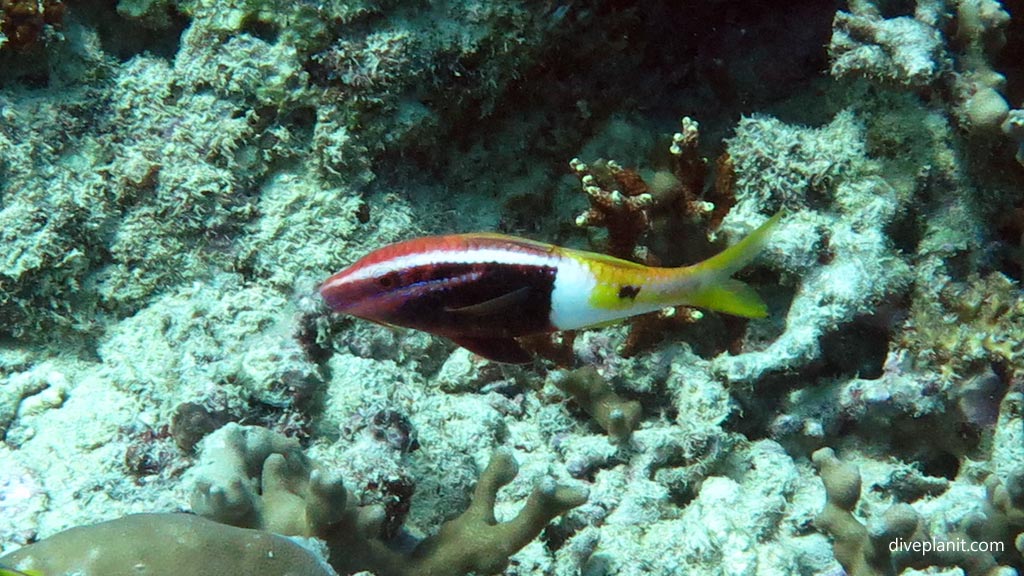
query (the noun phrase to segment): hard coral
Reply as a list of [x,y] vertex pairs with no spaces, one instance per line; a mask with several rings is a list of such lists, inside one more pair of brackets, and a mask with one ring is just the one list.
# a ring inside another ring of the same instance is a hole
[[37,43],[46,26],[58,27],[62,24],[65,8],[63,0],[0,0],[0,49],[5,45],[3,37],[7,37],[5,42],[15,49],[22,50],[29,48]]
[[850,576],[885,576],[900,573],[907,568],[924,568],[932,566],[961,567],[971,576],[1000,576],[1016,573],[1007,567],[998,565],[998,549],[994,547],[969,545],[983,537],[990,542],[1011,541],[1024,524],[1021,512],[1024,501],[1020,487],[1024,474],[1013,475],[1004,483],[992,477],[987,484],[986,513],[984,517],[969,517],[964,525],[945,528],[948,532],[941,534],[934,533],[936,526],[923,520],[910,504],[896,504],[888,509],[871,530],[854,515],[861,496],[861,475],[857,466],[842,462],[830,448],[822,448],[814,453],[812,458],[825,486],[827,501],[824,509],[815,520],[816,526],[833,537],[836,558]]
[[651,220],[649,209],[654,205],[654,199],[645,183],[634,170],[625,169],[613,161],[599,160],[589,166],[575,157],[570,163],[571,169],[579,176],[591,206],[588,211],[576,218],[576,225],[583,227],[603,227],[609,231],[607,253],[620,258],[647,261],[647,249],[639,244],[640,238],[648,232]]
[[596,420],[599,425],[607,432],[613,441],[620,443],[628,441],[631,434],[638,425],[641,417],[641,407],[639,402],[625,399],[617,394],[606,379],[601,376],[593,366],[588,366],[556,375],[553,382],[559,389],[572,396],[579,405]]
[[[606,229],[608,234],[606,252],[613,256],[653,265],[659,264],[663,259],[652,253],[645,242],[659,220],[667,221],[664,227],[669,229],[696,221],[707,227],[707,217],[714,212],[719,223],[724,213],[718,213],[716,205],[705,199],[706,161],[699,153],[699,124],[688,116],[681,119],[681,130],[673,135],[669,152],[672,158],[670,170],[658,170],[645,179],[637,169],[624,167],[612,160],[600,159],[589,165],[577,158],[570,161],[570,167],[579,178],[591,208],[576,218],[576,226]],[[716,173],[723,176],[721,186],[714,189],[711,195],[725,199],[725,212],[731,204],[729,169],[731,165],[726,160]]]
[[938,302],[918,298],[911,310],[911,324],[899,346],[914,353],[924,367],[932,367],[948,378],[962,377],[977,373],[990,364],[997,364],[1013,378],[1024,378],[1024,346],[1014,335],[1024,330],[1024,299],[1017,284],[997,271],[984,277],[975,276],[964,281],[951,281],[938,292]]
[[[674,133],[668,150],[671,160],[670,168],[655,171],[645,178],[638,169],[626,168],[611,160],[598,160],[589,165],[574,157],[569,166],[579,177],[591,207],[576,219],[577,226],[607,229],[607,253],[613,256],[655,266],[670,260],[679,260],[679,254],[657,253],[650,248],[651,240],[667,241],[678,248],[693,248],[677,241],[680,233],[703,239],[709,239],[735,202],[733,164],[728,154],[724,154],[715,162],[714,185],[708,189],[708,161],[699,154],[699,123],[688,117],[682,117],[679,132]],[[675,307],[633,319],[628,337],[619,352],[624,357],[630,357],[658,342],[663,333],[700,320],[700,313],[686,307]],[[691,261],[705,255],[701,250],[683,250]]]
[[522,511],[511,521],[498,523],[493,515],[497,491],[515,477],[518,468],[510,454],[500,451],[493,455],[476,486],[470,506],[463,514],[443,525],[437,534],[421,541],[408,556],[390,549],[380,537],[383,518],[380,509],[355,506],[339,476],[325,474],[303,455],[296,442],[264,429],[230,424],[206,439],[206,446],[196,473],[196,491],[192,507],[203,515],[238,526],[255,527],[287,535],[315,536],[327,542],[332,565],[342,574],[368,569],[381,576],[457,576],[471,572],[490,574],[503,570],[510,556],[533,540],[551,520],[586,501],[586,491],[557,485],[551,480],[541,482],[534,490]]
[[77,574],[81,576],[130,576],[144,573],[150,576],[177,576],[181,574],[215,574],[221,576],[248,576],[256,574],[279,574],[283,576],[329,576],[335,573],[312,553],[290,539],[262,531],[238,528],[187,514],[139,514],[65,531],[0,558],[4,566],[13,566],[20,570],[33,570],[43,574]]
[[928,23],[912,17],[883,18],[875,6],[868,2],[852,2],[850,12],[837,11],[833,27],[833,33],[829,51],[833,76],[859,75],[882,83],[915,88],[926,86],[935,80],[943,70],[943,46],[941,33]]

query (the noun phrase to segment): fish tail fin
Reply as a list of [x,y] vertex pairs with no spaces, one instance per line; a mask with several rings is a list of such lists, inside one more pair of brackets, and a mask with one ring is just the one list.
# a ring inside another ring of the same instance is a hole
[[783,215],[781,211],[773,216],[753,232],[736,244],[726,249],[720,253],[689,268],[693,273],[706,273],[717,274],[723,277],[728,277],[745,267],[760,253],[767,239],[776,226]]
[[748,264],[760,253],[767,239],[782,217],[782,212],[779,212],[741,241],[718,254],[698,264],[681,269],[681,273],[688,277],[691,286],[698,286],[685,295],[685,304],[709,309],[747,318],[762,318],[767,316],[767,306],[758,294],[748,285],[730,277]]
[[726,278],[702,289],[686,297],[686,304],[746,318],[763,318],[768,315],[767,306],[758,294],[748,285],[736,279]]

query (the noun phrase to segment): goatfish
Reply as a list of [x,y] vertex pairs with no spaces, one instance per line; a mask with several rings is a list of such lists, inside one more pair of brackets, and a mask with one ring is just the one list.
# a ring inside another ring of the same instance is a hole
[[444,337],[488,360],[505,363],[527,363],[532,356],[514,339],[521,336],[605,326],[635,316],[683,304],[749,318],[767,317],[767,307],[755,290],[731,276],[756,258],[781,216],[780,212],[741,241],[705,261],[684,267],[651,267],[602,254],[572,249],[502,234],[476,233],[425,237],[392,244],[371,252],[325,281],[318,291],[332,310],[381,324],[412,328]]

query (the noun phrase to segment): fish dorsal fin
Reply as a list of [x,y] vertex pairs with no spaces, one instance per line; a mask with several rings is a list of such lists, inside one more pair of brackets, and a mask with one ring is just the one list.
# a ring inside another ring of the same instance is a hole
[[509,337],[485,338],[467,337],[451,338],[458,345],[486,359],[497,362],[512,364],[522,364],[529,363],[532,359],[531,355],[513,338]]
[[527,286],[518,289],[479,303],[465,306],[451,307],[446,307],[447,311],[463,315],[476,316],[487,316],[502,312],[525,301],[529,294],[531,288]]

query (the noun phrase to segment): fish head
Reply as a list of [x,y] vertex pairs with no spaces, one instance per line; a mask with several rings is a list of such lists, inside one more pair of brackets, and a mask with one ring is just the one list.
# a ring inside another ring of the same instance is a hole
[[403,275],[400,271],[388,266],[373,265],[370,255],[328,278],[320,287],[319,292],[326,303],[332,310],[367,320],[387,324],[401,324],[397,317],[407,291]]
[[546,260],[548,253],[525,241],[484,234],[467,234],[416,238],[384,247],[372,252],[326,280],[320,287],[320,293],[328,306],[335,311],[378,323],[415,329],[450,338],[489,338],[514,336],[550,331],[550,297],[556,268]]

